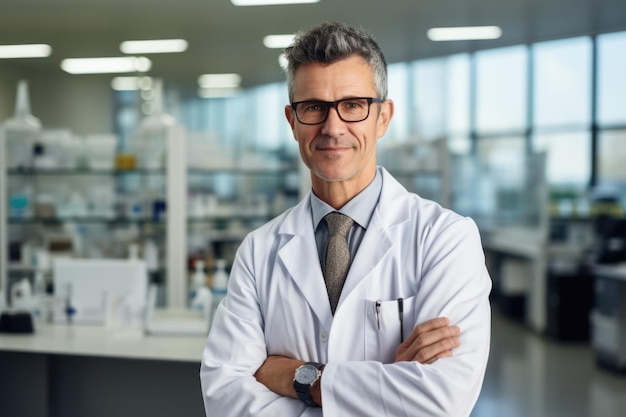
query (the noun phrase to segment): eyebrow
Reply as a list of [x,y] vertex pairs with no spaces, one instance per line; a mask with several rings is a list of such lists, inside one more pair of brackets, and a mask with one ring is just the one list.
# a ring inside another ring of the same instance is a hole
[[[326,100],[315,98],[299,100],[295,100],[292,102],[305,102],[314,101],[331,103],[337,101],[349,99],[360,98],[365,98],[363,97],[369,98],[370,96],[358,95],[351,95],[335,100]],[[375,96],[371,96],[372,97],[377,97]]]

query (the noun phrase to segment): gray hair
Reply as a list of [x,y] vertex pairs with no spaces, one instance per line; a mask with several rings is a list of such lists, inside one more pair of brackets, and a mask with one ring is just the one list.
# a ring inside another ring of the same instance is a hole
[[360,56],[373,68],[375,86],[379,98],[385,100],[387,96],[387,64],[382,50],[370,35],[363,31],[341,22],[323,23],[312,27],[308,30],[297,33],[293,43],[285,49],[285,54],[288,64],[286,71],[288,88],[289,100],[293,101],[294,97],[293,84],[296,71],[301,64],[310,63],[329,63],[356,55]]

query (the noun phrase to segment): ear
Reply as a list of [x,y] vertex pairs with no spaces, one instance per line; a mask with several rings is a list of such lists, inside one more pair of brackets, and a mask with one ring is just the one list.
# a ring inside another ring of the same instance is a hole
[[286,119],[291,127],[295,139],[295,113],[290,105],[286,105],[284,109]]
[[390,99],[386,99],[381,105],[381,109],[378,116],[377,121],[376,131],[377,135],[377,139],[382,137],[386,132],[394,113],[394,102]]

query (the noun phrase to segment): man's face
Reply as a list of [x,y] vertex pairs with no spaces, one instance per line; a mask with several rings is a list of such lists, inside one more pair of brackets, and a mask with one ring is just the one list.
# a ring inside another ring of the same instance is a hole
[[[345,122],[340,119],[335,108],[330,108],[326,121],[317,125],[305,125],[299,122],[291,106],[286,106],[285,112],[292,129],[294,137],[298,142],[302,159],[313,174],[313,181],[319,180],[332,182],[341,181],[348,181],[358,185],[366,185],[374,178],[376,167],[376,142],[385,133],[393,112],[393,103],[388,100],[381,104],[372,102],[368,119],[358,122]],[[334,101],[347,98],[362,97],[377,97],[372,68],[358,55],[327,64],[314,63],[301,65],[296,72],[293,85],[294,102],[309,100]]]

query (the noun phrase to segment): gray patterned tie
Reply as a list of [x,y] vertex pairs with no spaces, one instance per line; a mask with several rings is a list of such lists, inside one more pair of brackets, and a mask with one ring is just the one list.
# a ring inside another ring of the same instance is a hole
[[331,212],[324,217],[329,229],[329,233],[326,248],[324,270],[323,271],[332,312],[334,314],[344,283],[350,264],[350,253],[347,242],[348,233],[353,223],[351,218],[338,212]]

